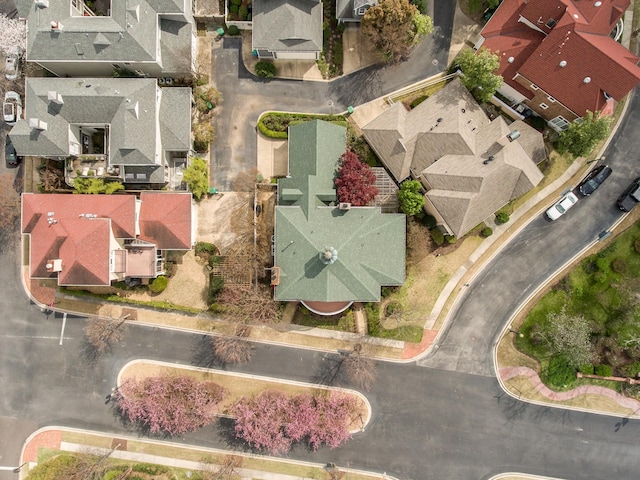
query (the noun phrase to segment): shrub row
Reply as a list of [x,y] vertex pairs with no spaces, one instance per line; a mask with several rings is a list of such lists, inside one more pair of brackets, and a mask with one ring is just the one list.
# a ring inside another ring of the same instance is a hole
[[340,115],[325,115],[303,114],[289,113],[271,112],[262,116],[258,121],[258,130],[264,135],[270,138],[283,139],[288,138],[288,126],[297,124],[316,119],[323,120],[338,125],[347,127],[347,122],[344,116]]

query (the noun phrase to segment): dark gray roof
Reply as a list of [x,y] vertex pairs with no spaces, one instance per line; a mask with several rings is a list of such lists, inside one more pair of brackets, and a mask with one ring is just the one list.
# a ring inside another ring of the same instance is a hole
[[323,41],[322,22],[322,2],[318,0],[262,0],[253,4],[253,21],[252,40],[254,49],[266,49],[272,51],[313,51],[318,52],[322,50]]
[[378,0],[336,0],[336,17],[338,20],[351,21],[359,21],[362,19],[362,15],[357,15],[355,9],[359,7],[370,7],[378,4]]
[[[28,29],[27,44],[27,59],[31,61],[93,61],[116,62],[162,62],[156,46],[159,35],[159,15],[174,15],[178,18],[183,18],[185,22],[178,22],[191,32],[191,12],[184,10],[184,2],[180,0],[132,0],[127,2],[120,0],[112,0],[111,16],[99,16],[87,17],[70,15],[70,1],[55,1],[51,0],[48,7],[42,8],[37,6],[32,1],[27,14]],[[51,21],[58,21],[62,26],[61,31],[52,31]],[[185,45],[190,45],[191,39],[185,34],[180,35],[181,40],[189,39]]]
[[[114,165],[148,165],[154,169],[163,163],[162,149],[166,148],[188,150],[190,145],[190,92],[188,88],[175,88],[159,89],[155,79],[126,78],[102,78],[84,79],[62,78],[37,78],[31,77],[26,80],[25,109],[25,119],[19,121],[13,128],[10,135],[20,155],[47,156],[66,156],[70,154],[70,126],[75,124],[86,125],[109,125],[109,164]],[[29,122],[32,118],[46,122],[46,130],[39,131],[30,127]],[[48,100],[49,91],[61,95],[63,104],[59,105]],[[165,147],[161,142],[165,137],[170,147]],[[160,109],[155,108],[160,101]]]

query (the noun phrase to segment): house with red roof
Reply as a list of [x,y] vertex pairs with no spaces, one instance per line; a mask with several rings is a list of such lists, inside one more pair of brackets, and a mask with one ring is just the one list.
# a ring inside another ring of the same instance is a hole
[[31,279],[57,279],[59,286],[109,286],[111,282],[129,279],[151,279],[163,274],[165,253],[170,250],[190,250],[195,238],[195,220],[191,193],[163,192],[142,192],[139,197],[132,195],[63,195],[23,193],[22,198],[21,232],[28,237],[29,259],[29,274]]
[[619,101],[640,82],[639,58],[617,42],[622,30],[622,18],[631,0],[504,0],[481,32],[481,37],[475,46],[476,50],[483,47],[500,54],[499,74],[503,76],[505,82],[498,92],[510,100],[518,112],[528,109],[547,120],[547,124],[558,131],[565,130],[573,120],[583,117],[588,111],[612,114],[615,101]]

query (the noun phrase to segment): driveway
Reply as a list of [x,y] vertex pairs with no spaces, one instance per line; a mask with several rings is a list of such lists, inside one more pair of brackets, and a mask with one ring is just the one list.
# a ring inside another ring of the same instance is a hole
[[240,37],[225,37],[222,41],[213,41],[211,81],[222,94],[223,101],[216,111],[213,122],[216,132],[216,137],[211,154],[211,185],[230,192],[235,177],[241,172],[255,168],[257,159],[256,123],[260,113],[271,110],[320,113],[336,113],[345,111],[348,106],[357,106],[420,80],[427,78],[445,69],[447,60],[455,10],[455,1],[438,1],[433,5],[434,34],[415,49],[408,61],[392,66],[373,66],[329,82],[277,80],[266,81],[250,74],[244,67],[241,54],[242,42]]

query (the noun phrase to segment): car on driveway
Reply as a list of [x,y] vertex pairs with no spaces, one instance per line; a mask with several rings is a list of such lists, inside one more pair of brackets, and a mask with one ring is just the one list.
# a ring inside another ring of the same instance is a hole
[[582,180],[578,186],[578,190],[583,196],[587,196],[594,192],[610,175],[612,173],[612,169],[606,165],[600,165],[595,168]]
[[13,168],[17,167],[22,157],[18,157],[15,148],[12,143],[10,138],[7,134],[5,142],[5,159],[7,168]]
[[560,200],[546,211],[546,216],[551,220],[557,220],[561,216],[565,214],[570,208],[578,202],[578,197],[572,192],[567,192]]
[[637,177],[629,186],[620,196],[617,200],[617,205],[620,210],[624,212],[630,212],[636,205],[640,200],[640,177]]
[[5,65],[5,76],[7,80],[14,80],[18,78],[19,71],[20,57],[20,51],[18,47],[14,47],[6,54]]
[[3,118],[4,122],[11,126],[15,125],[17,121],[21,118],[22,114],[22,102],[20,96],[17,92],[13,91],[7,91],[4,96],[3,111]]

